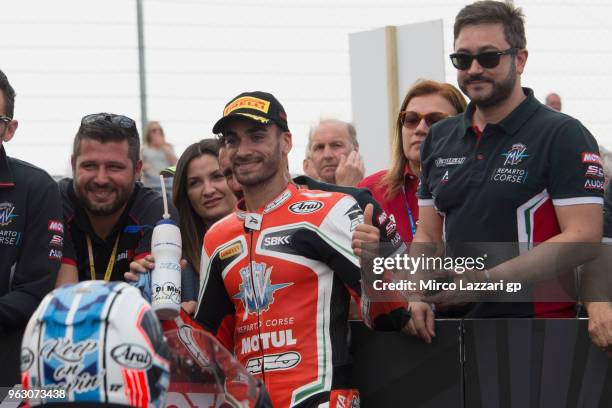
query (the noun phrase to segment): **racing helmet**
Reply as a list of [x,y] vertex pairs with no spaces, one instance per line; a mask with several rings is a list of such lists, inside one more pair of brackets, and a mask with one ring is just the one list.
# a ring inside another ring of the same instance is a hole
[[29,321],[23,338],[21,354],[22,389],[36,391],[27,394],[30,406],[48,405],[163,407],[169,383],[169,351],[162,334],[160,324],[150,306],[141,296],[137,289],[123,282],[85,281],[56,289],[45,297]]

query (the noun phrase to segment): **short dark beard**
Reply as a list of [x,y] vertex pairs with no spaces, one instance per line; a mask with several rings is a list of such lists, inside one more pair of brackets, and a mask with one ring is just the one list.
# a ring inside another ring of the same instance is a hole
[[9,124],[7,123],[4,124],[4,129],[0,135],[0,149],[2,145],[2,144],[4,141],[4,137],[8,130],[8,128]]
[[[264,185],[270,180],[274,177],[279,170],[277,165],[280,163],[280,159],[277,161],[263,161],[264,167],[260,173],[257,178],[249,179],[250,178],[242,179],[238,172],[234,171],[234,176],[240,185],[244,187],[253,188],[260,185]],[[280,149],[278,149],[279,153],[280,155]]]
[[493,82],[493,91],[489,96],[483,99],[472,99],[467,91],[466,85],[471,81],[478,80],[487,80],[480,76],[474,76],[463,79],[465,80],[460,84],[460,88],[478,108],[489,108],[497,106],[501,104],[510,97],[518,79],[516,73],[516,68],[513,62],[509,73],[503,81],[498,83]]
[[87,213],[96,216],[108,216],[113,215],[123,208],[129,200],[134,190],[133,187],[126,195],[122,195],[118,190],[117,192],[119,198],[111,204],[107,206],[103,207],[96,207],[91,204],[85,197],[81,195],[78,187],[75,180],[73,180],[73,188],[76,197],[79,202],[85,209]]
[[263,161],[263,168],[256,179],[240,179],[240,176],[235,167],[232,168],[235,177],[239,184],[244,187],[253,188],[260,185],[264,185],[270,180],[275,177],[277,173],[281,170],[282,155],[280,145],[280,136],[279,138],[271,158],[267,161]]

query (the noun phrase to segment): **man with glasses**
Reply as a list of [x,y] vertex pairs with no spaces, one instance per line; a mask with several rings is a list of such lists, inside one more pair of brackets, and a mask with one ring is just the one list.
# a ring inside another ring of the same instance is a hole
[[62,257],[63,231],[59,191],[55,182],[46,172],[30,164],[7,156],[3,144],[13,138],[18,126],[18,121],[13,119],[15,92],[4,73],[0,70],[0,360],[4,366],[0,373],[0,386],[12,386],[19,382],[19,352],[22,333],[30,317],[37,307],[41,299],[53,288]]
[[[457,281],[516,282],[531,284],[536,280],[554,277],[559,279],[529,287],[533,292],[562,290],[559,282],[572,275],[557,276],[592,258],[592,251],[574,251],[573,243],[599,243],[602,235],[603,172],[597,144],[589,132],[578,120],[547,108],[536,100],[531,89],[520,87],[528,56],[522,11],[507,2],[479,1],[463,8],[456,17],[454,28],[454,53],[449,56],[457,71],[458,85],[471,101],[465,113],[442,121],[432,127],[422,147],[422,175],[418,193],[420,221],[414,242],[446,242],[447,254],[466,256],[467,243],[515,243],[511,253],[482,253],[482,244],[469,254],[488,257],[485,269],[450,275]],[[469,304],[457,314],[473,317],[571,317],[575,315],[572,302],[533,302],[531,294],[519,302],[482,302]],[[457,303],[463,300],[460,291],[439,293],[427,299],[432,302],[441,302],[443,306],[456,305],[447,310],[458,312]],[[516,242],[530,250],[517,257]],[[450,157],[461,158],[455,161],[444,160]],[[548,300],[560,299],[552,295]]]
[[[74,140],[72,158],[73,179],[63,179],[59,183],[63,201],[63,208],[66,231],[65,247],[57,285],[91,279],[106,280],[123,280],[132,260],[142,260],[149,255],[153,227],[163,214],[163,201],[161,195],[138,182],[143,164],[139,157],[140,141],[135,122],[126,116],[104,113],[84,116]],[[177,220],[177,212],[169,202],[172,217]]]

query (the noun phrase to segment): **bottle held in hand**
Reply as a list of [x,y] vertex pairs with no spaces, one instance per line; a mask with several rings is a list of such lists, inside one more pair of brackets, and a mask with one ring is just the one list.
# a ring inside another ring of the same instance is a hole
[[159,175],[162,188],[162,196],[164,207],[163,219],[157,223],[152,233],[151,252],[155,260],[155,267],[151,273],[152,307],[160,320],[171,320],[178,316],[181,308],[181,272],[180,261],[182,254],[182,243],[180,230],[175,221],[170,219],[163,175]]
[[162,320],[174,319],[179,314],[181,305],[181,271],[180,262],[182,250],[182,244],[180,230],[174,221],[169,219],[163,219],[158,222],[153,230],[151,246],[151,251],[155,261],[155,267],[152,272],[152,306],[158,317]]

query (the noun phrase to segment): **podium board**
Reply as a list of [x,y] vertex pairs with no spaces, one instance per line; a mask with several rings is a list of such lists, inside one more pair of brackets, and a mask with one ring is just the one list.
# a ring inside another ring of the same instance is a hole
[[361,322],[351,322],[351,351],[354,363],[353,370],[353,386],[359,389],[362,407],[419,407],[428,408],[457,406],[457,402],[462,400],[462,370],[459,357],[461,324],[459,320],[438,321],[436,325],[437,335],[431,345],[401,333],[375,332],[369,329]]
[[612,360],[592,344],[588,336],[586,319],[477,319],[473,320],[436,320],[436,339],[430,345],[401,333],[384,333],[371,331],[361,322],[351,322],[351,350],[354,361],[352,384],[360,390],[363,407],[479,408],[605,408],[612,407]]
[[569,407],[600,408],[612,406],[612,365],[606,355],[592,344],[588,336],[586,319],[511,319],[507,320],[464,320],[465,392],[465,406],[477,408]]

